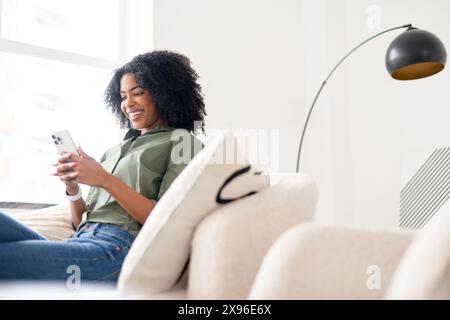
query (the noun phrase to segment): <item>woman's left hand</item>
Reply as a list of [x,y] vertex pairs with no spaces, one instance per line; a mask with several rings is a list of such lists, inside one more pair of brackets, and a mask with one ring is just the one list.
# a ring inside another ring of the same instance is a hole
[[73,177],[77,178],[78,182],[84,184],[95,187],[102,187],[104,183],[110,174],[93,158],[86,154],[81,148],[81,145],[77,149],[80,155],[71,154],[70,159],[71,160],[76,163],[72,170],[73,170]]

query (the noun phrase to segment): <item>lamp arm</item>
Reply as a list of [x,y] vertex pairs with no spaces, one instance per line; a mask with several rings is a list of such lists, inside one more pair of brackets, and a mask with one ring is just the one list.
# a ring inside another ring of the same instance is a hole
[[300,141],[297,158],[296,171],[298,174],[299,170],[300,159],[302,146],[307,126],[312,112],[316,102],[322,90],[329,79],[335,71],[343,62],[349,56],[360,47],[366,43],[379,36],[385,33],[398,29],[405,28],[409,28],[413,26],[411,24],[408,24],[388,29],[377,34],[360,43],[350,51],[341,59],[339,61],[330,72],[323,82],[315,96],[308,113],[303,129]]

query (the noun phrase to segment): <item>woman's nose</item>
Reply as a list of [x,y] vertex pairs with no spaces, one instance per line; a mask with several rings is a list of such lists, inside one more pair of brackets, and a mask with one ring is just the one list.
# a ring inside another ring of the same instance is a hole
[[128,97],[125,102],[125,107],[127,107],[127,108],[132,106],[134,103],[134,101],[132,97]]

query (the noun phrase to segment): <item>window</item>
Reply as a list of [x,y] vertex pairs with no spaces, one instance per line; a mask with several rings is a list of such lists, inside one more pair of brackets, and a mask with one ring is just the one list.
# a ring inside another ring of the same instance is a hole
[[70,131],[75,141],[80,143],[85,151],[98,159],[106,149],[118,142],[122,136],[115,119],[105,107],[103,101],[103,94],[113,69],[122,64],[125,56],[125,0],[0,0],[0,197],[0,201],[47,203],[59,203],[63,201],[63,184],[56,178],[47,174],[55,169],[48,164],[56,162],[56,150],[50,138],[50,132],[65,129]]

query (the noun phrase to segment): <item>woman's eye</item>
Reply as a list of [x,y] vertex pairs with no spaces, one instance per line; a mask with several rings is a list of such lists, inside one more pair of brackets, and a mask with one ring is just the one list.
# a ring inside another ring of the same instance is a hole
[[134,93],[135,96],[139,96],[143,94],[143,92],[142,91],[138,91]]
[[121,101],[124,101],[126,98],[126,96],[122,96],[121,99]]

